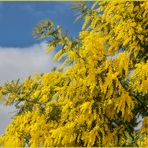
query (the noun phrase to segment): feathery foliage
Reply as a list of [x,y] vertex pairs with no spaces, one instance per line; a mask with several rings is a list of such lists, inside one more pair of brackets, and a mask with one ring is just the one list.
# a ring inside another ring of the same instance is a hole
[[[0,89],[0,94],[3,101],[7,106],[13,104],[17,107],[17,112],[5,132],[0,138],[0,145],[5,147],[14,146],[23,146],[28,145],[32,147],[37,147],[41,146],[45,147],[54,146],[102,146],[106,147],[111,146],[148,146],[148,56],[148,2],[140,1],[101,1],[95,3],[89,11],[86,6],[82,4],[77,8],[83,11],[82,15],[85,20],[78,38],[70,39],[67,34],[63,34],[59,26],[56,27],[52,22],[47,20],[39,23],[33,32],[35,37],[39,39],[48,38],[48,52],[58,47],[62,48],[55,55],[54,60],[62,60],[63,62],[59,70],[55,70],[41,75],[37,74],[27,79],[23,83],[13,81],[2,85]],[[134,129],[138,126],[138,117],[142,117],[142,127],[138,130]]]

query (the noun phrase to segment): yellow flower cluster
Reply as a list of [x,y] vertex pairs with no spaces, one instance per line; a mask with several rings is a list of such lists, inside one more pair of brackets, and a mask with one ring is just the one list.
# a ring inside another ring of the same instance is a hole
[[[146,116],[140,132],[144,138],[138,143],[133,137],[138,133],[134,130],[138,115],[146,111],[142,109],[137,111],[141,106],[134,94],[141,94],[144,98],[148,93],[148,63],[145,58],[147,37],[148,7],[148,2],[113,2],[97,2],[93,7],[93,15],[87,15],[83,26],[83,30],[79,35],[80,44],[74,46],[71,40],[67,36],[65,46],[55,55],[54,60],[60,60],[64,57],[67,57],[62,66],[64,71],[54,71],[40,75],[36,74],[22,83],[12,81],[3,85],[0,89],[0,96],[6,95],[5,103],[8,105],[15,103],[19,111],[7,128],[5,132],[0,138],[0,145],[7,147],[19,147],[27,145],[33,147],[68,146],[102,146],[106,147],[111,146],[131,146],[134,142],[141,146],[146,145]],[[47,49],[50,50],[54,47],[52,46]],[[100,7],[95,8],[99,3]],[[64,44],[64,39],[61,44]],[[87,28],[87,23],[89,23]]]

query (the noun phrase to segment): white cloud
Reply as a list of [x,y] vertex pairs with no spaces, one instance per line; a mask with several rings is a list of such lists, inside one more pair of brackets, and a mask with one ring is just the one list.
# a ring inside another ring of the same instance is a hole
[[52,60],[55,53],[55,51],[52,51],[52,52],[48,54],[46,53],[47,45],[45,42],[42,42],[42,43],[31,46],[33,47],[19,48],[12,48],[0,47],[0,84],[7,81],[7,80],[11,81],[10,80],[21,78],[24,78],[36,72],[42,73],[50,71],[54,66],[59,66],[59,63],[55,62],[53,64]]
[[7,107],[1,104],[0,105],[0,136],[3,132],[4,133],[5,130],[7,126],[11,121],[11,118],[14,113],[15,109],[13,106],[8,107],[7,105]]
[[[32,75],[37,72],[40,73],[49,72],[54,66],[59,67],[59,63],[55,62],[53,64],[52,59],[55,53],[55,51],[50,52],[52,53],[46,54],[47,44],[44,42],[42,42],[42,43],[34,45],[30,47],[22,48],[12,48],[0,47],[0,84],[9,80],[9,81],[20,78],[23,79],[29,76],[30,75]],[[4,106],[0,104],[0,133],[1,135],[8,124],[11,120],[12,112],[14,111],[14,107],[4,107]]]

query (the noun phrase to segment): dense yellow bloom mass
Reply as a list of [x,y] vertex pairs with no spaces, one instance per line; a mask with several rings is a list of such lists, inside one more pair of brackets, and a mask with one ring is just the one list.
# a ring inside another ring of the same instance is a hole
[[[16,115],[4,133],[0,138],[0,145],[7,147],[15,147],[28,145],[32,147],[68,146],[102,146],[106,147],[111,146],[147,146],[148,124],[148,61],[147,63],[148,55],[148,2],[126,1],[118,2],[113,1],[109,2],[97,2],[86,15],[84,24],[77,40],[70,40],[67,36],[63,36],[59,26],[56,31],[58,40],[54,39],[49,44],[48,52],[59,44],[63,47],[55,55],[54,60],[59,60],[64,59],[60,69],[40,75],[36,74],[22,83],[12,81],[12,82],[3,84],[0,88],[0,96],[5,95],[5,98],[1,97],[7,105],[14,104],[18,110]],[[134,130],[137,126],[139,117],[143,117],[143,124],[139,131]],[[46,21],[43,27],[48,26],[51,30],[53,23]]]

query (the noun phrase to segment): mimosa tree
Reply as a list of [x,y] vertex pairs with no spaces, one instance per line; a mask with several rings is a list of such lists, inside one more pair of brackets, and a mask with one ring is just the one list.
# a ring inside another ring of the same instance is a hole
[[[107,1],[95,2],[90,11],[85,4],[79,4],[76,8],[80,10],[84,19],[84,23],[78,38],[70,39],[67,35],[62,33],[59,26],[56,27],[51,21],[46,20],[39,23],[33,32],[35,37],[39,39],[48,38],[48,52],[55,49],[56,47],[61,48],[55,55],[54,60],[62,60],[63,63],[59,69],[42,75],[36,74],[23,82],[15,81],[3,84],[0,89],[1,99],[6,105],[15,105],[17,110],[16,115],[12,118],[12,122],[8,126],[5,132],[0,139],[0,145],[5,147],[14,146],[23,146],[28,145],[32,147],[67,146],[102,146],[106,147],[111,146],[148,146],[148,56],[148,2],[140,1]],[[142,126],[137,131],[136,128],[141,117]]]

